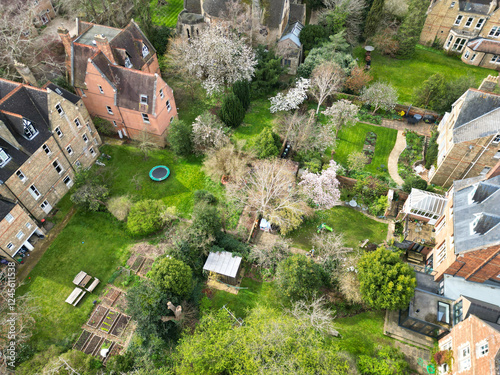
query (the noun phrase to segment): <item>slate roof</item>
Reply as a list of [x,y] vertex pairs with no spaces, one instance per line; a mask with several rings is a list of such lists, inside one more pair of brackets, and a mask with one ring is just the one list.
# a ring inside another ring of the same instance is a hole
[[302,45],[299,38],[301,30],[303,29],[304,25],[303,26],[301,22],[296,22],[288,25],[279,42],[290,39],[298,48],[302,47]]
[[202,270],[208,271],[215,272],[222,275],[234,278],[237,274],[241,263],[242,258],[238,256],[234,256],[229,252],[223,251],[221,252],[215,252],[210,253],[204,266]]
[[188,11],[186,12],[192,13],[196,13],[201,14],[201,4],[200,0],[184,0],[184,9]]
[[465,12],[482,14],[487,15],[490,6],[491,0],[460,0],[459,3],[459,7],[460,11],[465,11]]
[[[110,44],[113,55],[118,65],[125,66],[125,57],[128,56],[134,68],[140,70],[150,58],[156,52],[153,46],[142,32],[135,22],[131,21],[124,29],[118,29],[105,26],[92,24],[90,28],[77,37],[72,43],[71,69],[72,85],[76,87],[85,88],[85,80],[87,65],[89,59],[93,60],[99,55],[99,50],[94,43],[95,35],[100,34],[105,36]],[[148,48],[149,54],[144,57],[142,55],[143,44]]]
[[10,213],[15,206],[16,204],[6,200],[0,197],[0,220],[3,220],[8,213]]
[[115,87],[117,87],[117,106],[127,108],[139,111],[140,95],[146,95],[148,98],[148,103],[147,110],[142,108],[141,112],[152,114],[154,109],[157,76],[150,74],[145,74],[138,71],[117,66],[110,66],[113,76],[115,79]]
[[305,4],[295,4],[291,3],[290,6],[289,23],[299,22],[304,23],[305,21],[305,15],[306,9]]
[[[0,146],[11,158],[4,166],[0,168],[0,179],[5,181],[23,165],[29,158],[36,151],[51,137],[51,133],[49,123],[47,91],[18,83],[0,79],[0,92],[5,94],[0,100]],[[38,132],[36,136],[30,140],[24,137],[24,128],[23,119],[29,120]],[[59,95],[75,101],[76,96],[53,84],[49,84],[50,88]],[[60,94],[55,90],[59,90]]]
[[493,304],[485,302],[466,296],[463,297],[471,302],[471,304],[467,312],[466,316],[463,317],[465,321],[468,316],[473,315],[485,321],[496,323],[500,315],[500,306]]
[[215,17],[219,17],[222,13],[226,11],[226,4],[227,0],[205,0],[203,3],[203,8],[205,12],[206,13],[211,16]]
[[500,95],[481,91],[474,89],[469,89],[463,94],[464,102],[456,119],[453,130],[453,139],[454,143],[458,143],[484,137],[493,135],[500,131]]
[[285,1],[286,0],[272,0],[268,2],[269,8],[263,10],[266,14],[264,21],[265,25],[271,28],[279,28],[281,21],[281,15],[282,17]]
[[496,54],[500,54],[500,41],[482,38],[476,38],[471,40],[470,40],[467,45],[470,48],[474,51],[479,52],[489,53]]
[[[500,244],[500,175],[492,178],[461,189],[454,189],[454,217],[453,215],[455,254],[458,254]],[[473,222],[477,219],[477,223],[473,227]]]
[[80,97],[56,85],[52,83],[50,83],[44,86],[48,88],[52,91],[56,92],[56,93],[64,98],[74,104],[76,104],[80,101]]

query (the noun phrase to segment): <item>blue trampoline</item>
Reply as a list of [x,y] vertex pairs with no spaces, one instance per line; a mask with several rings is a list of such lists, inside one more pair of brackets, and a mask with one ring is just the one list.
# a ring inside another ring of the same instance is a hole
[[152,168],[149,174],[150,178],[154,181],[162,181],[168,178],[170,174],[170,171],[168,167],[160,165],[161,166],[156,166]]

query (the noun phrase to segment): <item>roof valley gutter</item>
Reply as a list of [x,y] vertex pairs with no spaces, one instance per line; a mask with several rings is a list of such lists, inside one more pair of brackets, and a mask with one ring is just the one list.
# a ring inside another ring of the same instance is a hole
[[498,130],[497,133],[494,135],[493,136],[488,143],[487,146],[483,146],[482,145],[483,149],[479,155],[474,161],[469,168],[465,173],[462,179],[465,179],[472,168],[476,165],[477,161],[481,158],[485,151],[488,149],[495,137],[499,135],[499,134]]

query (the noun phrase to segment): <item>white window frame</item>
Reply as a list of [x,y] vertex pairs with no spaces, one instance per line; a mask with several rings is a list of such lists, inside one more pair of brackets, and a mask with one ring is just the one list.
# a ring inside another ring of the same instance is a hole
[[460,25],[463,18],[463,15],[458,15],[456,19],[455,18],[454,26],[458,26]]
[[82,167],[81,166],[81,162],[78,160],[75,161],[75,166],[78,168]]
[[436,235],[442,230],[446,223],[446,218],[444,218],[436,227]]
[[461,52],[463,49],[467,41],[467,39],[465,38],[459,38],[457,37],[454,42],[453,46],[452,47],[452,51],[454,51]]
[[500,142],[500,134],[497,134],[492,141],[493,144],[499,144]]
[[163,99],[164,98],[164,94],[163,89],[160,89],[159,92],[160,98]]
[[23,231],[19,231],[16,235],[16,238],[20,240],[25,236],[23,235],[25,235]]
[[71,146],[72,145],[68,145],[66,148],[66,152],[67,151],[69,155],[72,155],[73,154],[73,150]]
[[5,217],[6,221],[9,223],[10,223],[14,220],[14,216],[12,214],[8,213]]
[[6,246],[8,250],[13,250],[15,248],[13,243],[11,242],[9,242]]
[[96,157],[96,153],[93,147],[91,147],[90,146],[89,151],[92,156],[92,157]]
[[133,64],[132,64],[130,59],[128,55],[127,57],[126,55],[124,64],[126,68],[133,68]]
[[471,56],[470,62],[473,62],[475,59],[477,55],[476,53],[473,53],[472,58]]
[[[52,164],[54,168],[58,174],[62,174],[64,172],[64,168],[63,167],[59,162],[57,159],[55,160],[54,160]],[[59,172],[58,170],[59,168]]]
[[486,356],[489,352],[489,344],[487,339],[486,339],[476,344],[476,357],[479,358]]
[[89,122],[87,120],[86,124],[87,130],[88,130],[91,135],[92,133],[93,132]]
[[[31,140],[36,137],[39,133],[37,129],[33,126],[33,124],[30,120],[26,119],[23,118],[23,135],[26,139]],[[29,135],[25,133],[27,133],[28,131]]]
[[30,222],[26,222],[25,226],[27,229],[31,229],[32,225]]
[[98,85],[99,92],[102,94],[104,94],[104,91],[101,85]]
[[479,18],[477,24],[476,23],[475,29],[481,29],[481,28],[484,24],[485,19],[483,18]]
[[0,148],[0,167],[2,167],[6,165],[11,159],[11,156],[2,148]]
[[488,37],[491,37],[496,38],[500,36],[500,27],[498,26],[493,26],[488,35]]
[[75,124],[78,129],[82,128],[81,127],[81,123],[79,119],[77,118],[75,118],[74,121]]
[[447,255],[446,241],[444,241],[442,245],[436,250],[436,266],[438,266],[446,259]]
[[171,100],[167,100],[166,103],[167,111],[170,112],[172,108],[170,101]]
[[453,8],[455,6],[456,2],[454,1],[452,1],[450,5],[450,8]]
[[68,175],[64,177],[63,182],[67,187],[69,189],[73,186],[73,182],[70,176]]
[[500,159],[500,150],[498,150],[493,157],[493,158],[498,159]]
[[150,122],[148,114],[145,113],[141,113],[142,117],[144,123],[148,123],[149,124]]
[[82,138],[86,144],[87,143],[89,142],[89,139],[87,135],[86,134],[85,132],[82,136]]
[[117,127],[117,124],[115,120],[112,121],[114,127]]
[[114,114],[110,106],[106,106],[106,107],[108,114],[113,115],[114,115]]
[[143,43],[142,49],[141,53],[142,51],[142,57],[144,58],[149,55],[149,48]]
[[60,128],[61,127],[56,127],[54,130],[56,134],[57,134],[59,138],[62,138],[64,134],[63,133]]
[[44,152],[48,155],[51,155],[52,153],[48,145],[44,144],[43,146],[42,144],[42,148]]
[[140,97],[140,104],[146,104],[147,106],[148,102],[148,96],[143,94],[141,94]]
[[486,175],[491,169],[491,167],[486,167],[488,166],[484,167],[482,171],[481,170],[480,175]]
[[464,26],[464,27],[468,27],[467,28],[471,26],[474,20],[474,17],[468,17],[466,22]]
[[446,41],[445,49],[448,49],[450,46],[453,40],[454,36],[452,35],[450,35],[450,36],[447,42]]
[[16,176],[22,181],[20,182],[25,182],[27,178],[26,177],[22,172],[21,170],[17,170],[16,172]]
[[500,62],[500,59],[498,55],[493,55],[492,60],[491,58],[490,63],[496,63]]
[[458,364],[459,372],[461,372],[467,370],[471,368],[471,359],[470,350],[470,346],[467,342],[467,344],[463,345],[459,348],[459,354],[458,352],[459,358]]
[[55,105],[55,107],[57,111],[61,116],[65,114],[65,113],[61,105],[59,104],[61,103],[59,103]]
[[35,200],[36,200],[40,199],[41,195],[36,186],[32,184],[29,188],[29,192]]
[[467,50],[464,55],[464,58],[467,59],[468,59],[470,55],[470,51],[468,50]]

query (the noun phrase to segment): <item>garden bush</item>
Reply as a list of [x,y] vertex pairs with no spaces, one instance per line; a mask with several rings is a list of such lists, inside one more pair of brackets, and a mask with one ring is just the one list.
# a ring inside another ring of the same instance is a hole
[[407,192],[411,192],[411,189],[414,188],[422,190],[427,190],[427,182],[420,177],[415,175],[411,176],[405,180],[405,182],[403,185],[403,191]]
[[242,80],[244,81],[238,81],[233,84],[232,88],[233,92],[240,101],[245,111],[249,108],[250,104],[250,100],[251,88],[250,84],[248,81]]
[[189,295],[193,288],[192,271],[190,267],[182,261],[165,255],[164,257],[157,259],[148,275],[155,284],[164,291],[181,297],[185,297]]
[[131,207],[133,203],[128,195],[117,197],[111,198],[108,202],[108,209],[118,220],[123,221],[127,218]]
[[436,163],[438,154],[438,148],[437,139],[440,133],[436,131],[432,133],[427,150],[426,149],[425,160],[425,169],[429,169]]
[[99,134],[107,136],[111,135],[115,133],[115,131],[114,127],[111,122],[108,121],[99,117],[94,117],[93,120],[94,125],[96,128]]
[[208,204],[213,204],[217,203],[217,198],[211,193],[206,190],[196,190],[193,196],[195,205],[199,203],[204,202]]
[[134,236],[145,236],[158,231],[164,226],[163,214],[165,210],[165,207],[162,201],[156,200],[143,200],[134,204],[131,208],[128,216],[127,225],[128,231]]
[[279,263],[276,273],[276,281],[279,292],[287,299],[291,299],[295,300],[302,299],[312,296],[323,284],[322,276],[323,272],[320,266],[312,260],[304,255],[300,254],[296,254]]
[[384,214],[389,205],[387,195],[382,195],[384,196],[381,196],[373,202],[369,209],[370,213],[375,216],[379,216]]
[[380,125],[382,122],[382,116],[378,115],[374,115],[370,113],[364,109],[362,109],[359,111],[357,116],[360,122],[365,122]]
[[219,116],[222,121],[229,127],[236,128],[242,123],[245,116],[245,109],[242,104],[238,98],[234,93],[230,93],[225,97],[219,112]]
[[278,135],[269,128],[265,128],[255,139],[254,144],[254,148],[258,157],[261,158],[267,158],[280,155],[279,154],[281,146],[281,141]]
[[192,153],[193,149],[192,140],[192,125],[178,119],[175,117],[169,127],[167,138],[170,147],[175,154],[179,156],[187,156]]
[[388,188],[386,183],[380,179],[372,176],[369,176],[365,178],[358,178],[355,186],[353,190],[357,197],[359,202],[366,206],[370,207],[379,197],[386,195]]

